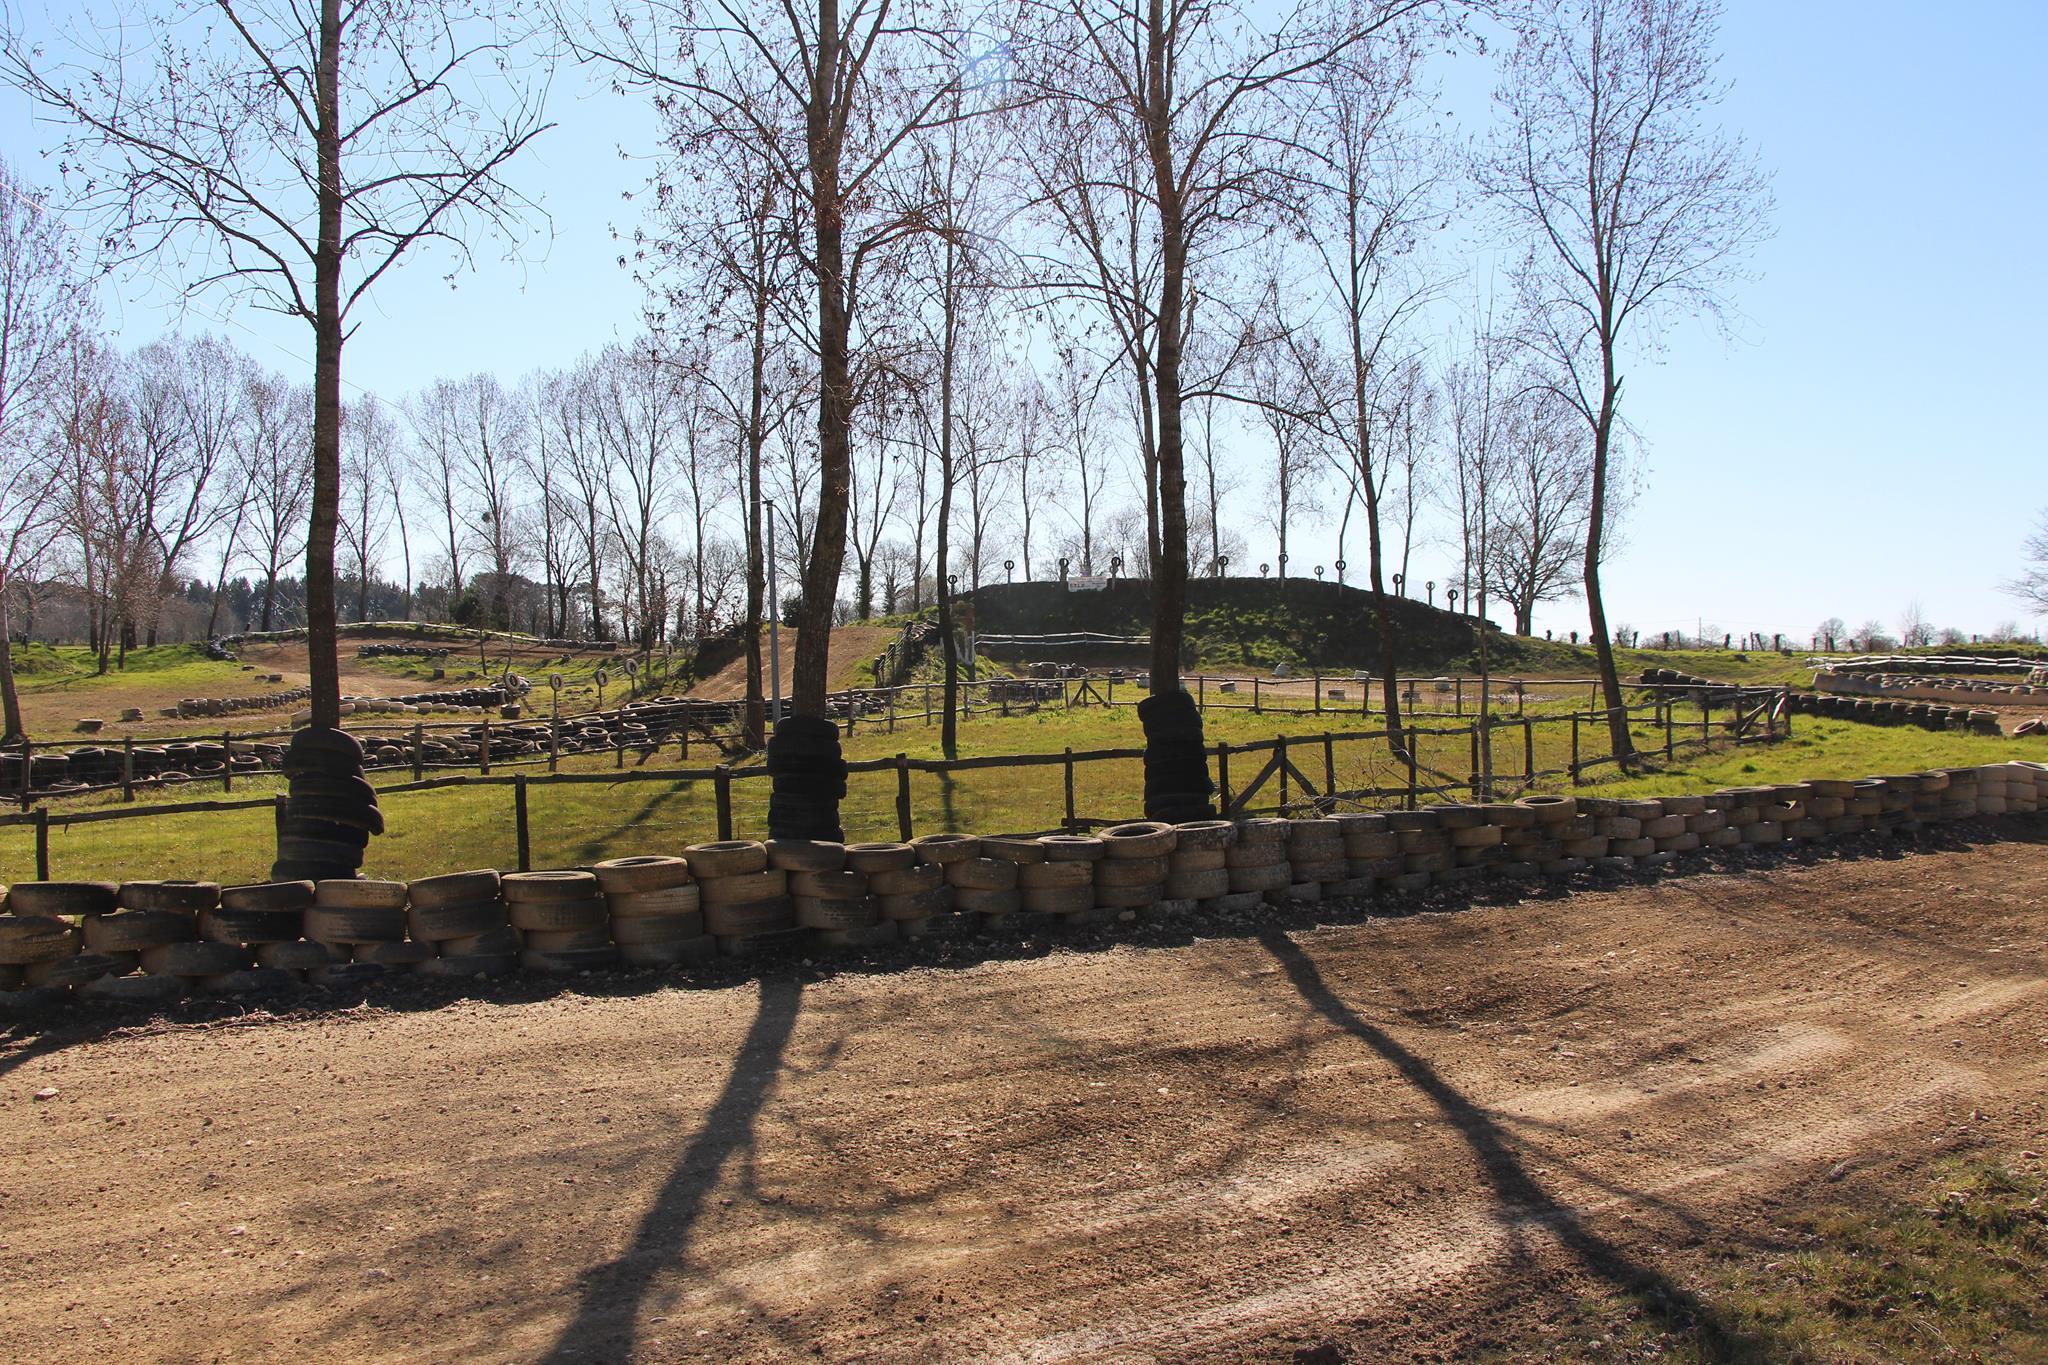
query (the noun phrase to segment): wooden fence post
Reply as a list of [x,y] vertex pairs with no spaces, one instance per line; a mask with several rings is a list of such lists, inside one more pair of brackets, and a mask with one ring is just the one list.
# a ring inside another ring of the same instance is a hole
[[31,805],[32,771],[33,743],[24,736],[21,752],[21,776],[19,794],[20,808],[24,811],[29,810]]
[[1072,747],[1068,746],[1064,749],[1063,760],[1064,826],[1068,833],[1079,833],[1075,795],[1075,771]]
[[913,837],[910,774],[906,754],[900,752],[896,757],[897,788],[896,797],[896,808],[899,838],[906,843]]
[[928,728],[932,720],[931,705],[931,684],[927,681],[923,686],[924,725]]
[[1674,756],[1674,735],[1673,731],[1674,723],[1673,713],[1675,708],[1673,703],[1666,701],[1664,708],[1664,743],[1665,757],[1668,763]]
[[1479,728],[1476,724],[1468,729],[1468,736],[1470,753],[1469,784],[1474,801],[1481,799],[1480,744]]
[[1279,784],[1279,812],[1284,818],[1288,803],[1288,782],[1287,737],[1279,734],[1276,738],[1276,753],[1278,761],[1276,768]]
[[1251,679],[1253,692],[1252,708],[1255,714],[1260,714],[1260,697],[1259,693],[1260,681],[1255,673]]
[[1198,713],[1205,714],[1206,706],[1206,680],[1205,675],[1198,675],[1197,681],[1198,685]]
[[232,793],[233,756],[231,731],[224,729],[222,738],[223,760],[223,793]]
[[1217,747],[1219,814],[1228,819],[1230,799],[1229,788],[1229,755],[1230,747],[1227,741],[1218,741]]
[[1418,762],[1419,736],[1411,727],[1408,737],[1407,754],[1407,780],[1406,809],[1415,810],[1418,804]]
[[1525,717],[1522,722],[1524,737],[1525,775],[1525,784],[1533,784],[1536,772],[1534,764],[1533,723]]
[[486,716],[482,722],[479,744],[480,775],[488,775],[490,759],[490,721]]
[[896,690],[893,686],[886,693],[887,727],[888,733],[893,734],[896,728]]
[[1312,677],[1313,713],[1320,714],[1322,710],[1322,686],[1319,670],[1312,670]]
[[134,802],[134,741],[132,735],[123,738],[122,781],[122,798],[124,802]]
[[714,791],[718,836],[721,841],[730,841],[733,837],[733,827],[731,797],[731,770],[729,765],[721,764],[714,768]]
[[34,832],[35,838],[35,855],[38,881],[50,881],[49,836],[49,808],[45,805],[36,807]]
[[1326,784],[1325,797],[1330,809],[1334,809],[1334,797],[1337,787],[1334,757],[1334,742],[1331,733],[1325,732],[1322,737],[1322,743]]
[[1580,785],[1580,716],[1577,712],[1571,714],[1571,756],[1569,770],[1572,786]]
[[1464,680],[1461,674],[1454,678],[1455,690],[1455,714],[1459,716],[1463,715]]
[[615,754],[615,769],[623,770],[623,758],[624,748],[622,728],[612,730],[612,737]]
[[285,837],[289,810],[288,796],[284,793],[276,793],[273,808],[275,835],[280,840]]
[[413,778],[415,782],[423,780],[424,768],[423,743],[424,735],[423,724],[416,722],[413,727],[412,741],[413,771]]
[[514,792],[517,865],[520,872],[531,871],[529,820],[528,815],[528,779],[525,773],[515,775]]

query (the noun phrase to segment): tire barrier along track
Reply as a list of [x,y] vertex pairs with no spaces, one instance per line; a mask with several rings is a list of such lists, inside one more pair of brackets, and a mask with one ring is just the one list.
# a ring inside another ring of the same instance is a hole
[[1872,778],[1729,788],[1712,794],[1641,799],[1553,797],[1308,818],[1118,824],[1093,835],[993,836],[938,834],[902,842],[725,841],[561,871],[506,875],[485,869],[399,882],[344,878],[223,887],[209,882],[26,882],[11,888],[0,924],[0,1003],[48,1004],[69,996],[161,1003],[192,993],[231,995],[286,990],[301,982],[347,984],[393,972],[464,976],[674,967],[790,943],[832,951],[922,935],[941,919],[995,922],[1018,916],[1079,926],[1193,910],[1255,912],[1266,903],[1400,896],[1441,885],[1534,883],[1583,873],[1661,867],[1703,850],[1807,844],[1874,834],[1905,835],[1948,822],[2048,810],[2048,764],[2011,763]]

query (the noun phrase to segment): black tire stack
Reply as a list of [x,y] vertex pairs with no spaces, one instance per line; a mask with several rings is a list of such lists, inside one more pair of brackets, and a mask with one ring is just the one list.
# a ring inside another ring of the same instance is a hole
[[1214,818],[1211,798],[1214,788],[1208,772],[1201,717],[1194,699],[1184,691],[1177,690],[1152,694],[1138,704],[1138,714],[1146,736],[1144,809],[1148,820],[1173,824]]
[[767,744],[766,763],[772,783],[768,815],[769,835],[773,839],[844,843],[839,814],[840,803],[846,793],[846,765],[841,752],[837,726],[827,718],[788,715],[778,722]]
[[284,754],[282,767],[289,781],[289,801],[272,874],[273,880],[346,880],[358,877],[369,838],[385,829],[375,790],[363,775],[363,751],[360,742],[343,730],[315,725],[298,730]]

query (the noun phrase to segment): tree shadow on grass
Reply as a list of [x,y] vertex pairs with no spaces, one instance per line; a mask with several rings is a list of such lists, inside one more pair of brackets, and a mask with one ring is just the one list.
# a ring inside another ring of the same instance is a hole
[[1356,1013],[1328,987],[1311,957],[1284,932],[1271,928],[1258,933],[1259,942],[1276,958],[1305,1003],[1334,1027],[1361,1040],[1436,1106],[1473,1151],[1505,1221],[1548,1227],[1586,1269],[1629,1298],[1662,1329],[1689,1341],[1708,1361],[1744,1361],[1776,1357],[1775,1344],[1731,1324],[1713,1306],[1588,1228],[1576,1210],[1547,1192],[1516,1155],[1505,1131],[1490,1113],[1469,1099],[1423,1058]]
[[634,1355],[639,1316],[659,1276],[686,1265],[693,1228],[729,1161],[752,1151],[756,1121],[775,1090],[799,1012],[801,983],[788,977],[762,980],[757,1014],[733,1062],[727,1081],[696,1134],[684,1147],[629,1244],[616,1259],[583,1273],[577,1312],[542,1359],[551,1362],[627,1359]]

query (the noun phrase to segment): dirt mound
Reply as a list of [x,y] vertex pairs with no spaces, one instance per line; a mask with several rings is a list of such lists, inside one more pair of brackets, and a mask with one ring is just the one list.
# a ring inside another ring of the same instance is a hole
[[2048,1028],[2047,846],[2016,842],[1973,851],[1820,863],[1289,933],[1247,926],[1243,937],[870,975],[772,971],[755,987],[677,990],[615,978],[598,991],[394,1012],[373,1008],[253,1027],[130,1029],[82,1041],[53,1034],[0,1051],[0,1201],[6,1224],[0,1316],[19,1359],[685,1359],[1285,1359],[1297,1348],[1362,1361],[1545,1355],[1546,1334],[1588,1298],[1617,1293],[1674,1314],[1715,1255],[1959,1142],[2039,1148]]
[[[895,628],[857,625],[838,627],[830,632],[829,673],[833,690],[874,685],[870,664],[900,633]],[[702,700],[730,700],[746,696],[746,662],[742,656],[691,690],[687,695]],[[788,695],[794,667],[797,631],[791,627],[779,631],[783,694]],[[766,692],[767,650],[763,645],[764,688]]]

